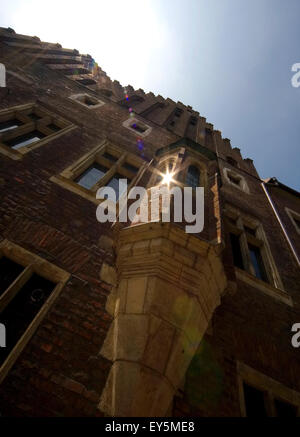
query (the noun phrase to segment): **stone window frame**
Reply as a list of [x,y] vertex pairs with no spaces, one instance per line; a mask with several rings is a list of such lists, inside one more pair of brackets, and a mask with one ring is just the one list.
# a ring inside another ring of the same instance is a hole
[[239,395],[240,411],[242,417],[247,417],[243,384],[245,383],[265,393],[265,404],[267,413],[272,417],[276,417],[274,401],[276,399],[289,403],[297,408],[297,417],[300,417],[300,392],[298,392],[285,386],[285,385],[262,373],[239,361],[237,363],[237,379]]
[[0,298],[0,312],[4,309],[30,278],[35,273],[44,278],[57,284],[50,295],[10,353],[2,365],[0,365],[0,383],[4,380],[13,365],[30,340],[51,307],[65,286],[71,275],[66,271],[49,262],[35,254],[8,240],[3,240],[0,244],[0,257],[4,256],[12,261],[21,265],[25,268],[20,274],[5,291]]
[[[236,171],[227,167],[226,167],[224,168],[223,169],[223,173],[225,177],[226,182],[238,189],[250,195],[250,191],[247,183],[245,177]],[[239,180],[239,184],[234,183],[230,178],[230,176]]]
[[[75,94],[68,97],[71,100],[76,102],[87,109],[90,110],[96,109],[105,105],[105,102],[87,93],[78,93],[80,94]],[[90,105],[85,104],[83,101],[82,101],[79,99],[86,97],[88,98],[96,104]]]
[[[225,208],[226,231],[240,236],[240,247],[245,268],[245,270],[235,267],[235,270],[237,278],[250,285],[259,289],[266,294],[290,306],[293,306],[293,302],[291,296],[285,291],[277,268],[265,233],[262,224],[256,219],[227,204]],[[248,246],[248,242],[260,248],[266,272],[269,282],[266,282],[256,277],[254,269],[250,257]],[[255,231],[256,235],[252,235],[246,232],[245,226]],[[237,225],[233,225],[230,219],[235,221]]]
[[[96,199],[96,194],[99,188],[104,187],[107,182],[117,173],[124,175],[124,177],[132,180],[128,186],[128,191],[134,186],[144,168],[147,163],[135,155],[113,144],[107,140],[103,140],[101,143],[77,160],[58,175],[52,176],[49,180],[98,205],[105,199]],[[95,162],[100,164],[108,168],[108,170],[102,178],[90,189],[83,187],[74,181],[91,166]],[[126,163],[126,162],[138,168],[137,173],[134,173],[122,167],[122,164]],[[111,154],[119,158],[113,163],[104,157],[102,155],[106,152]]]
[[[128,129],[132,132],[133,132],[140,137],[145,137],[149,135],[151,133],[152,129],[152,128],[143,121],[135,117],[131,117],[127,119],[122,123],[122,126]],[[147,129],[144,132],[140,132],[130,126],[135,123],[141,125]]]
[[[16,128],[0,133],[0,153],[11,158],[11,159],[18,160],[22,159],[25,154],[67,133],[76,128],[72,123],[43,107],[43,103],[35,102],[11,107],[0,111],[0,121],[9,121],[15,119],[17,119],[23,123]],[[36,129],[46,136],[38,141],[37,141],[17,149],[12,149],[1,141],[3,140],[10,140],[22,135],[35,131]],[[32,120],[29,116],[32,112],[42,117],[38,120]],[[54,131],[47,127],[51,124],[57,125],[60,129],[59,131]]]
[[190,155],[189,155],[184,162],[184,168],[181,174],[182,176],[183,185],[184,187],[188,187],[188,185],[186,185],[186,181],[188,172],[188,168],[191,166],[194,166],[198,168],[200,175],[200,187],[204,187],[204,188],[208,186],[208,182],[207,167],[204,162],[200,161],[196,158]]
[[[147,188],[158,185],[160,183],[156,183],[158,175],[160,174],[162,168],[165,166],[164,170],[166,169],[165,162],[173,162],[173,170],[177,176],[174,177],[175,182],[176,180],[175,186],[177,185],[182,188],[187,187],[186,183],[187,174],[189,166],[193,165],[199,169],[200,175],[200,187],[204,187],[206,191],[208,187],[208,180],[207,167],[205,163],[199,160],[196,156],[190,155],[184,157],[185,152],[185,148],[180,148],[180,146],[177,150],[170,154],[165,155],[158,161],[151,177],[147,186]],[[193,190],[193,197],[195,193]]]
[[300,221],[300,213],[297,212],[287,207],[285,207],[285,210],[294,226],[298,234],[300,235],[300,229],[295,220],[293,219],[295,218]]

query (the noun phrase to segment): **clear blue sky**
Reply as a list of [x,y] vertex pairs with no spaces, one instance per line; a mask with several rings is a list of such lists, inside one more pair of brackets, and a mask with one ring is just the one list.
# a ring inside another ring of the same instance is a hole
[[38,36],[43,40],[60,43],[66,48],[76,48],[83,53],[90,53],[111,78],[119,80],[123,85],[127,84],[189,104],[231,140],[232,145],[241,148],[242,155],[253,159],[262,178],[275,176],[283,183],[300,190],[300,150],[300,88],[291,87],[291,68],[294,63],[300,63],[300,0],[88,0],[82,1],[52,0],[48,2],[37,0],[11,0],[1,4],[0,26],[15,28],[15,32]]

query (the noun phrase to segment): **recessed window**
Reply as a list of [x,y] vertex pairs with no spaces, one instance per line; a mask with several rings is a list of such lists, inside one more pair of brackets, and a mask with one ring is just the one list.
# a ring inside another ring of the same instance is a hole
[[52,113],[39,105],[28,104],[11,108],[7,110],[0,111],[0,153],[4,154],[14,159],[20,159],[24,154],[37,147],[49,141],[56,136],[64,134],[74,128],[71,123]]
[[199,169],[195,166],[194,165],[190,165],[188,168],[186,180],[186,185],[191,187],[194,188],[198,187],[200,182],[200,173]]
[[19,120],[15,119],[7,121],[1,122],[0,123],[0,133],[3,132],[14,129],[22,125],[22,122]]
[[260,248],[251,244],[248,243],[248,247],[250,255],[251,262],[255,272],[255,276],[259,279],[263,280],[263,281],[267,282],[268,280],[264,264],[261,253]]
[[245,178],[236,172],[228,168],[224,168],[224,174],[227,181],[229,183],[233,186],[234,186],[247,193],[249,193],[249,189],[247,184]]
[[40,120],[42,117],[36,113],[34,112],[32,112],[28,114],[28,116],[31,120],[36,121]]
[[139,120],[136,118],[130,118],[123,122],[123,126],[129,129],[134,132],[139,134],[139,136],[144,137],[148,135],[151,132],[152,128]]
[[89,109],[93,109],[98,108],[104,105],[104,102],[100,100],[95,97],[85,93],[81,94],[79,94],[73,95],[69,97],[70,99],[75,101]]
[[236,185],[240,186],[241,180],[242,179],[238,176],[232,173],[228,173],[228,177],[231,183],[232,183]]
[[86,170],[77,178],[75,180],[77,183],[85,188],[90,189],[102,178],[107,171],[108,169],[105,167],[95,163]]
[[53,123],[50,123],[47,127],[51,129],[52,131],[57,132],[61,130],[61,128]]
[[197,124],[197,118],[193,116],[190,118],[190,123],[192,126],[196,126]]
[[134,166],[131,164],[127,162],[126,162],[121,166],[124,168],[129,171],[133,173],[137,173],[139,169],[135,166]]
[[230,240],[233,258],[234,264],[235,266],[244,270],[245,268],[242,253],[240,243],[240,238],[238,235],[231,233],[230,234]]
[[[116,194],[116,200],[118,200],[126,190],[131,181],[129,179],[118,173],[117,173],[107,182],[106,186],[110,187],[114,189]],[[120,179],[128,181],[127,182],[127,183],[120,181]]]
[[246,412],[247,417],[267,417],[267,413],[265,403],[265,394],[264,392],[253,387],[245,383],[244,382],[243,386],[245,402]]
[[138,132],[140,133],[144,133],[147,129],[147,127],[142,125],[138,123],[134,123],[131,125],[131,129],[132,128]]
[[114,162],[118,161],[119,157],[114,156],[111,154],[107,152],[104,152],[102,156],[106,159],[110,161],[110,162]]
[[4,239],[0,244],[0,321],[5,325],[6,339],[6,347],[0,347],[0,384],[14,363],[18,356],[22,351],[37,328],[40,322],[63,287],[70,275],[47,261]]
[[6,141],[3,141],[4,144],[11,148],[16,150],[20,148],[39,141],[40,140],[45,137],[45,135],[39,131],[35,130],[27,134],[22,135]]

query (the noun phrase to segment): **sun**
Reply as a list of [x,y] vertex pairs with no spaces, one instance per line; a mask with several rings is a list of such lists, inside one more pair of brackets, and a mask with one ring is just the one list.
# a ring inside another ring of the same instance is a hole
[[169,172],[169,170],[167,170],[167,172],[163,175],[162,184],[163,185],[167,185],[169,186],[171,182],[174,182],[173,177],[173,173]]

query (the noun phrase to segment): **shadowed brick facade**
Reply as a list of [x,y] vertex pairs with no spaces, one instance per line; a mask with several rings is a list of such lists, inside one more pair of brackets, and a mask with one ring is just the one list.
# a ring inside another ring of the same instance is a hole
[[[243,416],[258,413],[269,415],[300,414],[300,350],[291,346],[292,326],[300,321],[300,278],[299,263],[300,205],[299,194],[275,179],[261,180],[251,159],[243,159],[239,149],[231,147],[229,140],[189,106],[127,86],[126,90],[116,81],[112,82],[91,57],[50,43],[0,28],[0,62],[6,66],[6,88],[0,88],[0,256],[23,266],[25,279],[15,280],[0,296],[0,312],[6,308],[34,273],[57,285],[20,340],[0,365],[0,411],[2,416]],[[97,200],[95,193],[79,185],[80,178],[94,161],[99,165],[128,176],[132,184],[149,188],[157,183],[155,178],[170,161],[176,170],[176,179],[181,186],[185,185],[191,165],[199,169],[199,184],[205,189],[205,224],[201,234],[186,234],[182,224],[156,222],[132,224],[100,224],[96,219]],[[19,147],[20,142],[40,133],[40,140]],[[134,116],[130,118],[129,108],[133,108]],[[116,161],[109,162],[112,153]]]

